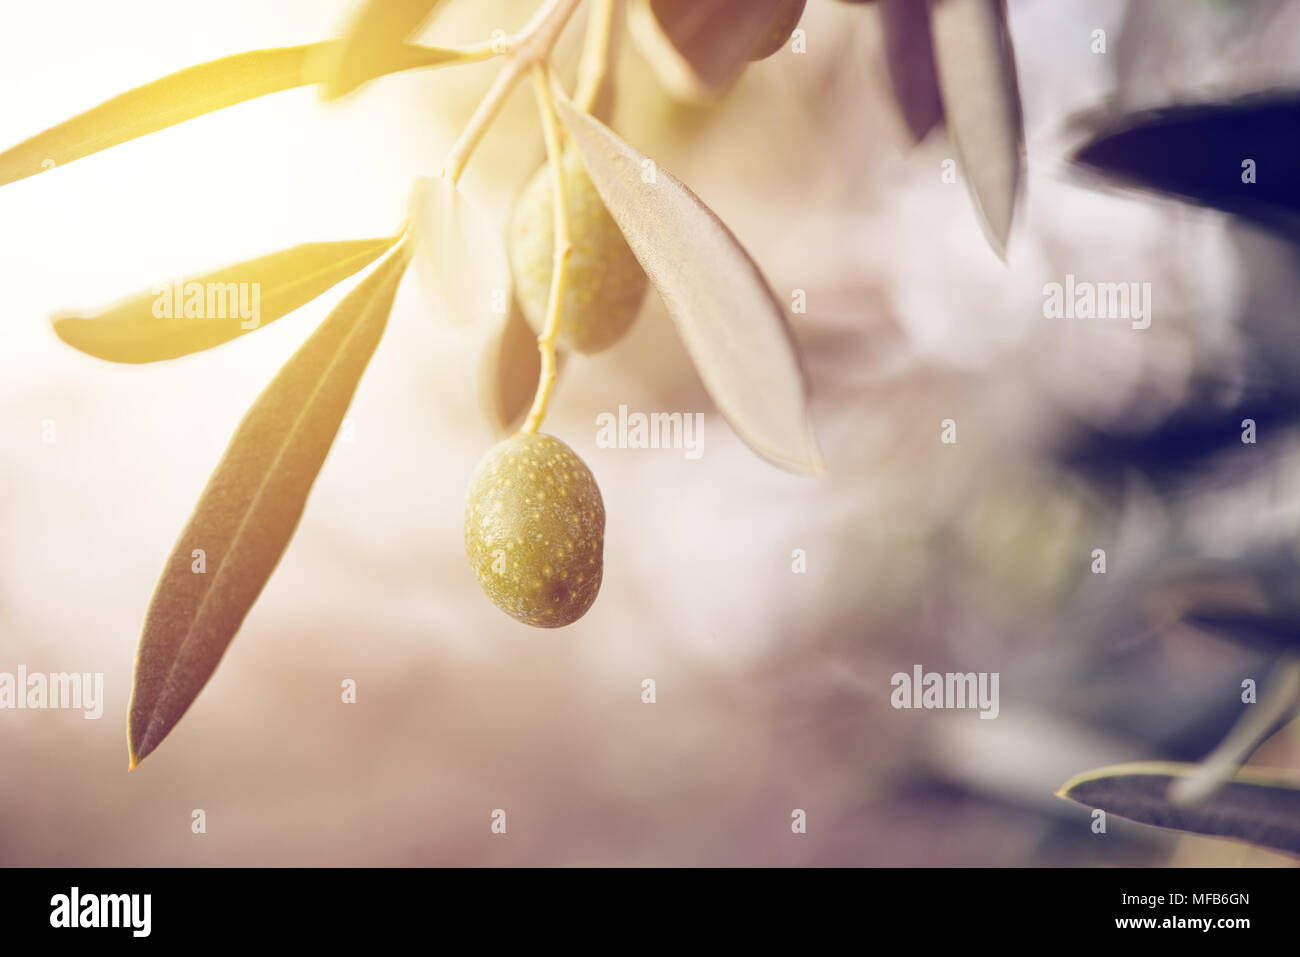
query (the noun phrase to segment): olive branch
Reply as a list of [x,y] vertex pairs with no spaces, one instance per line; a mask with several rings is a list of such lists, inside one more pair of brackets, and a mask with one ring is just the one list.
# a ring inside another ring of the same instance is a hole
[[[122,94],[0,153],[0,186],[51,170],[152,132],[265,95],[314,83],[328,102],[383,75],[502,59],[504,63],[449,151],[438,176],[418,182],[401,227],[389,237],[308,243],[205,273],[176,293],[185,315],[159,314],[156,293],[137,295],[98,313],[60,312],[52,321],[61,340],[95,358],[122,363],[152,363],[220,346],[265,327],[355,274],[369,270],[282,368],[241,421],[163,567],[142,628],[128,719],[129,757],[133,768],[168,735],[202,690],[286,549],[359,382],[381,338],[406,268],[417,257],[445,282],[442,310],[458,320],[479,321],[479,288],[465,288],[478,266],[470,234],[480,227],[457,184],[515,85],[530,78],[552,175],[553,254],[543,322],[536,334],[538,366],[534,398],[515,440],[539,439],[528,452],[544,471],[563,459],[565,477],[586,471],[562,442],[539,434],[553,394],[565,324],[572,240],[564,157],[567,139],[613,221],[661,297],[718,408],[754,451],[781,467],[814,475],[822,468],[807,409],[806,385],[784,311],[755,263],[707,206],[664,170],[649,185],[634,174],[650,162],[591,114],[609,80],[616,7],[614,0],[591,0],[576,89],[571,102],[550,70],[553,51],[580,0],[544,0],[520,29],[459,46],[431,47],[409,42],[440,5],[439,0],[365,0],[342,39],[244,53],[197,65]],[[555,626],[581,616],[594,598],[600,572],[546,559],[538,565],[548,606],[531,617],[484,585],[497,603],[520,619]],[[742,19],[740,37],[754,49],[769,43],[772,31],[793,31],[803,0],[764,0]],[[557,542],[579,529],[590,539],[579,551],[598,563],[604,520],[593,478],[582,516],[551,509]],[[245,284],[260,290],[258,321],[245,322],[212,293]],[[524,580],[516,557],[510,580]]]

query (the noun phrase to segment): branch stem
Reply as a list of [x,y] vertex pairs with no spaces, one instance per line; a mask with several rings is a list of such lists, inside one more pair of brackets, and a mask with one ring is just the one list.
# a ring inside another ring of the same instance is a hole
[[567,267],[572,251],[569,235],[566,192],[562,159],[560,127],[552,99],[548,72],[542,63],[532,65],[532,77],[553,177],[554,260],[544,329],[538,339],[541,367],[536,395],[522,431],[526,433],[536,433],[545,416],[556,377],[556,341],[559,329],[566,283]]
[[504,52],[507,60],[450,151],[443,165],[443,175],[449,177],[453,183],[458,182],[471,156],[498,115],[517,82],[531,69],[546,63],[557,39],[581,0],[546,0],[522,29],[503,40],[493,40],[469,49],[470,54],[486,56]]
[[615,0],[591,0],[583,51],[579,66],[578,80],[573,102],[582,112],[591,113],[599,96],[608,74]]

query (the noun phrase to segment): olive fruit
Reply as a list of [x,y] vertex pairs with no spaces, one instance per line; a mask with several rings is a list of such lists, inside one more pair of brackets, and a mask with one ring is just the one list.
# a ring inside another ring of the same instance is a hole
[[753,61],[762,60],[774,54],[782,48],[792,35],[804,11],[806,0],[782,0],[772,14],[762,39],[747,58]]
[[[611,346],[628,330],[639,310],[647,285],[646,275],[605,207],[579,155],[570,149],[562,154],[571,255],[568,263],[557,343],[559,350],[592,354]],[[530,327],[540,335],[545,324],[553,266],[554,244],[554,199],[551,166],[549,161],[534,175],[517,198],[508,227],[508,246],[516,297]]]
[[605,513],[600,491],[589,468],[569,446],[551,435],[518,433],[492,447],[478,465],[471,480],[465,508],[465,544],[469,562],[484,592],[502,611],[527,624],[548,629],[567,625],[582,617],[595,601],[602,580]]

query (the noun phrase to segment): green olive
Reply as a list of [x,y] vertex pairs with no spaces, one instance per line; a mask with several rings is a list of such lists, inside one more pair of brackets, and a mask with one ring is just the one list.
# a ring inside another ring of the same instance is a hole
[[[620,339],[635,320],[646,291],[647,277],[600,198],[579,155],[568,149],[562,159],[571,253],[568,265],[556,348],[590,355],[607,348]],[[510,218],[508,244],[516,297],[529,326],[539,335],[545,326],[554,254],[554,195],[550,163],[541,168],[519,194]]]
[[594,603],[602,581],[605,513],[599,489],[587,465],[569,446],[551,435],[518,433],[492,447],[477,466],[466,497],[464,534],[468,560],[484,592],[502,610],[523,623],[544,628],[562,627],[580,619]]

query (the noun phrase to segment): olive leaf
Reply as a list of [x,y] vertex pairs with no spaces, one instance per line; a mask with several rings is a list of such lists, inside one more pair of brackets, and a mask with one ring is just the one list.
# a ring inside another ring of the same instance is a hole
[[1295,239],[1300,237],[1300,93],[1288,90],[1257,93],[1222,103],[1182,104],[1128,115],[1111,122],[1075,155],[1075,162],[1127,184],[1159,192],[1243,217]]
[[935,64],[927,2],[914,0],[882,0],[879,9],[886,61],[892,88],[901,113],[914,140],[919,143],[942,120],[943,110]]
[[784,312],[760,271],[723,222],[682,183],[642,155],[597,120],[577,109],[557,87],[554,95],[558,111],[583,158],[594,185],[645,272],[658,291],[703,382],[721,412],[744,441],[761,456],[786,469],[803,474],[818,474],[822,469],[821,455],[811,426],[804,376]]
[[410,203],[410,217],[415,243],[414,259],[421,284],[433,303],[436,317],[456,326],[490,318],[494,321],[505,315],[511,287],[511,273],[501,236],[496,224],[464,196],[458,186],[448,176],[420,177],[413,190]]
[[91,317],[68,313],[53,318],[55,333],[67,344],[97,358],[124,363],[144,363],[173,358],[214,347],[266,325],[296,309],[370,264],[398,241],[396,236],[390,238],[305,244],[231,266],[188,280],[180,279],[160,285],[109,310]]
[[375,77],[390,71],[390,62],[401,59],[404,41],[424,24],[441,0],[365,0],[341,42],[332,49],[323,87],[323,95],[327,100],[340,97]]
[[[243,418],[171,553],[149,605],[137,654],[128,725],[131,768],[152,752],[178,722],[204,686],[278,562],[296,528],[311,489],[349,405],[358,382],[381,337],[410,254],[410,243],[403,242],[348,294],[273,379]],[[195,564],[201,554],[205,566],[200,572]]]
[[[242,102],[322,80],[319,65],[329,61],[329,50],[340,41],[327,42],[247,52],[192,66],[112,98],[0,153],[0,187],[160,130]],[[390,73],[453,61],[459,56],[455,51],[404,44],[396,55],[386,60],[380,73]]]
[[1057,796],[1140,823],[1192,833],[1238,840],[1300,856],[1300,778],[1283,776],[1281,772],[1242,769],[1204,801],[1192,804],[1176,804],[1168,796],[1171,786],[1195,773],[1197,765],[1168,762],[1138,762],[1100,768],[1077,776],[1058,790]]
[[933,44],[947,127],[987,238],[999,257],[1005,259],[1006,247],[1019,190],[1023,164],[1023,126],[1014,58],[1006,21],[1004,0],[934,0],[930,7]]

